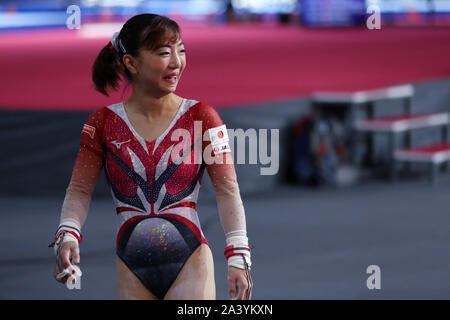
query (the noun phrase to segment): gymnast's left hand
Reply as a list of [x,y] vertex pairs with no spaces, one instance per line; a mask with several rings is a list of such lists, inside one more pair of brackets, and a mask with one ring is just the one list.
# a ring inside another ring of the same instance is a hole
[[253,286],[249,271],[230,266],[228,268],[229,294],[231,300],[250,300]]

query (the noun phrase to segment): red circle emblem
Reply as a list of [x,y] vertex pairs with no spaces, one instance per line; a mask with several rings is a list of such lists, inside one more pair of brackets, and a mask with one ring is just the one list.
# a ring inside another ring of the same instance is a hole
[[223,138],[224,135],[222,131],[219,131],[218,133],[218,137],[221,138]]

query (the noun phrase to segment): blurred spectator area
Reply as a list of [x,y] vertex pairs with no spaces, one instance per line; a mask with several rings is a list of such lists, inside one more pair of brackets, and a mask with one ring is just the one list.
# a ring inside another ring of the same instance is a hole
[[135,14],[150,12],[170,16],[184,22],[233,23],[269,23],[296,24],[308,27],[331,27],[364,26],[367,17],[376,11],[380,12],[382,26],[450,26],[450,0],[444,0],[154,0],[80,0],[73,1],[67,0],[43,1],[20,0],[18,1],[1,1],[0,6],[0,30],[7,30],[28,28],[57,27],[64,27],[68,16],[67,9],[70,5],[76,5],[80,7],[82,23],[122,21]]

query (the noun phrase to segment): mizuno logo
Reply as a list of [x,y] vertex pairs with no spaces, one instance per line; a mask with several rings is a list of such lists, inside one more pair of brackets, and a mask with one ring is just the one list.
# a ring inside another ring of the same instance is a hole
[[116,140],[112,141],[110,142],[115,145],[117,149],[120,149],[122,144],[132,141],[131,140],[130,138],[129,140],[121,142],[117,142]]

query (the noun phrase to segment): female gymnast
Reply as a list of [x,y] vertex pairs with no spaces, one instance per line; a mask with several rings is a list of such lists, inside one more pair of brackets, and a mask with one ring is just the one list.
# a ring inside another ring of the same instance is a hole
[[205,167],[214,187],[220,220],[225,233],[226,243],[224,254],[228,262],[229,295],[231,299],[250,299],[253,282],[249,272],[251,264],[244,210],[228,143],[226,127],[214,108],[202,102],[177,96],[174,92],[186,65],[186,57],[179,27],[175,21],[163,16],[152,14],[140,14],[129,19],[100,52],[92,66],[92,77],[96,90],[107,96],[107,88],[117,90],[121,76],[132,85],[133,90],[129,99],[92,112],[82,130],[79,150],[61,210],[60,222],[53,245],[56,256],[54,278],[63,284],[69,276],[65,270],[80,262],[79,244],[82,238],[81,229],[86,219],[92,192],[102,169],[104,169],[116,208],[118,223],[116,244],[119,299],[216,299],[213,258],[209,245],[201,229],[196,208],[198,194]]

